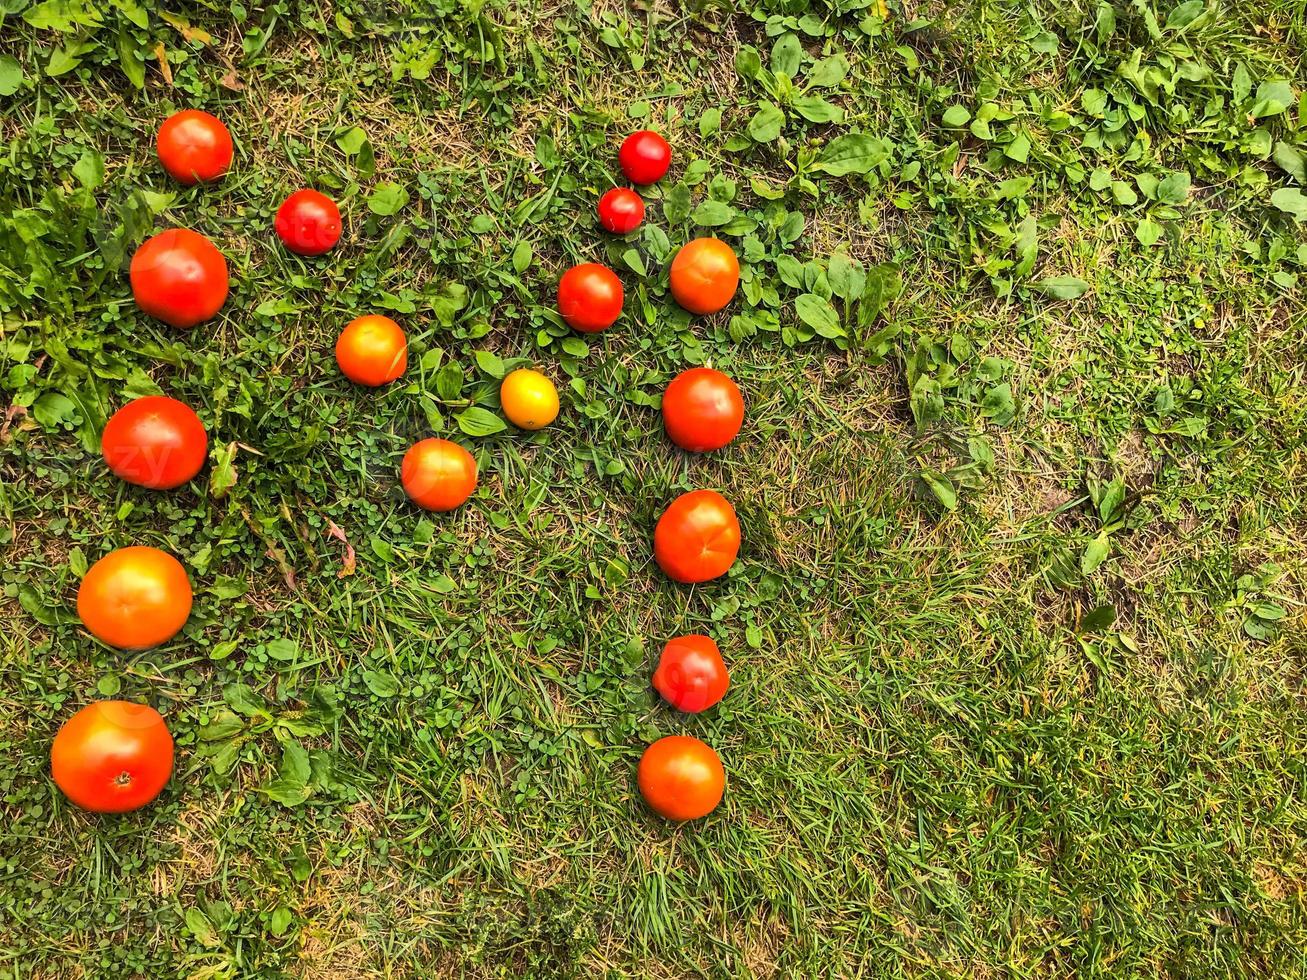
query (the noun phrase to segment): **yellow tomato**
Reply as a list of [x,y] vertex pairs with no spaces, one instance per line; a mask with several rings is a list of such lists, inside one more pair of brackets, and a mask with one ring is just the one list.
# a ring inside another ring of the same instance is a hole
[[554,384],[542,373],[529,369],[518,369],[507,375],[502,383],[500,392],[502,408],[508,419],[519,428],[530,430],[540,429],[554,421],[559,411],[559,397]]

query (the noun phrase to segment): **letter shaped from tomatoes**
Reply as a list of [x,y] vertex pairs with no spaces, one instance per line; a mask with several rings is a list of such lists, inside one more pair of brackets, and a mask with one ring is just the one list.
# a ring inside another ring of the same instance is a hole
[[719,371],[706,367],[695,367],[679,373],[669,384],[662,399],[662,409],[666,431],[670,439],[682,449],[693,452],[704,452],[722,448],[733,440],[740,430],[744,416],[744,402],[739,388],[731,378]]
[[665,645],[652,678],[653,686],[668,703],[679,710],[690,713],[698,713],[720,702],[728,689],[729,675],[716,642],[706,635],[692,634],[674,638]]
[[233,142],[229,131],[219,119],[205,111],[189,109],[177,112],[164,121],[157,134],[157,152],[161,164],[176,181],[188,186],[203,181],[212,181],[224,175],[229,169],[233,156]]
[[129,276],[135,301],[143,312],[175,327],[189,328],[214,316],[223,305],[230,290],[226,260],[216,246],[206,237],[188,229],[177,228],[166,231],[147,239],[135,252],[130,264]]
[[154,800],[169,780],[174,765],[174,743],[163,719],[155,709],[147,705],[112,700],[94,702],[80,709],[65,722],[54,738],[51,749],[51,774],[56,784],[74,804],[93,812],[118,813],[136,810]]
[[688,736],[668,736],[653,743],[645,750],[638,767],[637,780],[641,794],[652,810],[669,819],[679,821],[694,819],[707,815],[721,802],[725,786],[725,773],[717,753],[702,741]]
[[419,506],[428,510],[443,512],[454,510],[466,501],[475,489],[477,480],[476,462],[470,453],[460,445],[444,439],[430,438],[417,442],[406,452],[401,465],[401,481],[406,494]]
[[111,471],[125,481],[152,489],[172,489],[192,479],[202,469],[207,453],[207,434],[199,418],[191,408],[178,400],[164,396],[147,396],[129,402],[116,411],[106,424],[101,437],[102,453]]
[[654,547],[656,561],[668,577],[680,583],[699,583],[719,577],[727,572],[737,557],[741,541],[741,531],[734,508],[720,493],[712,490],[697,490],[683,494],[674,500],[660,518],[655,528]]
[[558,310],[563,319],[576,330],[588,333],[602,331],[611,326],[621,315],[624,299],[624,293],[621,281],[613,271],[598,263],[584,263],[571,268],[561,277],[558,288]]
[[166,642],[180,631],[189,616],[193,599],[191,586],[183,566],[171,555],[153,547],[133,546],[112,551],[93,564],[81,581],[77,596],[77,611],[85,627],[95,636],[110,646],[126,650],[146,649]]
[[684,308],[694,314],[705,315],[717,312],[730,303],[737,289],[740,276],[738,259],[731,247],[719,239],[709,237],[693,240],[682,247],[674,258],[670,269],[669,284],[674,298]]

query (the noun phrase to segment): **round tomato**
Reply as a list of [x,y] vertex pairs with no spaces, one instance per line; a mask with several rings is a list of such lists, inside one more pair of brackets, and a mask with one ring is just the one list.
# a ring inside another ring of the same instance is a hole
[[192,605],[192,589],[184,568],[176,558],[154,547],[132,546],[114,550],[91,566],[82,580],[77,595],[77,611],[85,627],[95,636],[110,646],[130,650],[154,647],[167,641],[177,634],[187,621]]
[[202,110],[182,110],[172,115],[160,126],[157,136],[157,152],[161,164],[174,179],[185,185],[192,185],[201,181],[212,181],[224,175],[229,168],[233,157],[233,143],[230,133],[218,118]]
[[507,375],[501,385],[500,393],[501,403],[504,413],[515,426],[529,430],[536,430],[548,425],[557,417],[560,405],[556,388],[550,379],[540,372],[529,369],[517,369]]
[[708,636],[693,634],[672,639],[664,647],[652,679],[654,687],[667,702],[681,711],[695,713],[705,710],[721,701],[728,688],[729,675],[717,644]]
[[621,315],[624,298],[622,283],[613,271],[598,263],[584,263],[571,268],[561,277],[558,288],[558,308],[563,320],[580,332],[597,332],[609,328]]
[[434,511],[451,511],[465,502],[476,488],[477,470],[475,460],[467,450],[455,443],[440,438],[429,438],[414,444],[406,453],[401,464],[401,481],[407,495],[422,508]]
[[651,744],[642,755],[638,768],[638,785],[643,798],[654,811],[669,819],[681,821],[704,817],[721,802],[725,786],[725,773],[717,753],[702,741],[688,736],[667,736]]
[[676,445],[688,451],[701,452],[719,449],[733,440],[740,430],[744,414],[744,404],[740,390],[733,380],[723,373],[707,367],[695,367],[682,372],[670,382],[663,396],[662,409],[667,434]]
[[737,289],[739,281],[739,263],[734,251],[724,242],[715,238],[699,238],[688,243],[679,250],[672,263],[670,271],[670,286],[674,298],[686,310],[701,315],[715,313],[729,304]]
[[216,314],[226,300],[229,289],[228,269],[223,255],[209,239],[193,231],[179,228],[166,231],[147,239],[136,251],[131,260],[129,274],[135,301],[143,312],[175,327],[190,328]]
[[297,254],[307,256],[321,255],[331,249],[341,237],[342,227],[340,212],[334,201],[322,193],[309,189],[301,189],[291,194],[280,206],[275,217],[274,226],[277,234],[288,249]]
[[635,184],[645,185],[655,183],[665,175],[671,163],[671,148],[663,137],[651,130],[640,130],[626,137],[619,150],[619,164],[626,177]]
[[654,536],[654,550],[657,563],[670,578],[680,583],[695,583],[707,581],[725,574],[737,557],[741,540],[740,528],[733,506],[719,493],[712,490],[696,490],[681,495],[668,507],[657,523]]
[[110,700],[91,703],[73,714],[62,726],[53,740],[51,751],[51,773],[56,784],[74,804],[94,812],[118,813],[136,810],[154,800],[169,780],[174,763],[174,743],[162,717],[151,706],[122,701]]
[[111,471],[127,482],[153,489],[172,489],[190,480],[202,469],[207,453],[207,434],[199,418],[191,408],[178,400],[164,396],[148,396],[126,403],[108,421],[101,436],[102,454]]
[[335,356],[343,374],[357,384],[374,387],[383,385],[400,377],[406,369],[408,348],[405,333],[394,320],[383,315],[366,315],[352,320],[342,331],[335,346]]
[[622,234],[630,233],[641,224],[645,213],[645,204],[639,194],[627,188],[612,188],[600,198],[597,209],[599,218],[604,228],[611,232]]

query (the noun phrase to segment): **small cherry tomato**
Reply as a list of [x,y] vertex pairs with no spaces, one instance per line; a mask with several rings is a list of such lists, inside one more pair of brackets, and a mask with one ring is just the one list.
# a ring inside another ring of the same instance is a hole
[[654,539],[655,558],[662,570],[673,580],[683,583],[696,583],[711,580],[726,573],[737,557],[741,540],[740,527],[733,506],[719,493],[712,490],[696,490],[681,495],[667,508],[656,525]]
[[645,204],[639,194],[627,188],[612,188],[599,199],[597,210],[601,223],[608,231],[620,234],[630,233],[641,224],[645,213]]
[[89,703],[66,720],[53,740],[51,751],[51,774],[56,784],[73,803],[87,810],[103,813],[121,813],[139,809],[155,799],[169,780],[174,764],[174,742],[163,719],[151,706],[124,701],[111,700]]
[[401,481],[407,495],[419,506],[428,510],[445,512],[453,510],[465,502],[476,488],[477,470],[475,460],[467,450],[455,443],[440,438],[429,438],[415,443],[406,453],[401,464]]
[[560,405],[556,388],[550,379],[541,372],[523,368],[509,373],[502,382],[500,391],[501,405],[506,416],[517,427],[528,430],[537,430],[550,424],[557,417]]
[[233,142],[229,131],[219,119],[205,111],[189,109],[177,112],[164,121],[157,134],[157,153],[162,166],[176,181],[189,186],[201,181],[212,181],[224,175],[229,169],[233,156]]
[[652,678],[653,686],[668,703],[682,711],[692,713],[700,712],[720,702],[728,689],[729,675],[717,644],[709,636],[693,634],[674,638],[665,645]]
[[131,546],[112,551],[93,564],[82,579],[77,596],[77,612],[85,627],[95,636],[110,646],[131,650],[150,648],[168,641],[179,632],[186,622],[192,607],[193,596],[190,583],[182,564],[171,555],[153,547]]
[[405,333],[393,319],[383,315],[365,315],[349,322],[339,335],[335,349],[336,360],[343,374],[357,384],[374,387],[381,386],[399,378],[406,371],[408,349]]
[[670,271],[670,287],[674,298],[686,310],[701,315],[714,313],[728,305],[736,292],[739,281],[739,261],[731,247],[719,239],[708,237],[691,241],[679,250],[672,263]]
[[619,162],[623,172],[629,180],[636,184],[647,185],[655,183],[665,175],[671,163],[671,148],[663,137],[651,130],[641,130],[633,133],[624,140],[619,151]]
[[670,382],[663,396],[662,409],[666,432],[675,445],[692,452],[704,452],[719,449],[733,440],[740,430],[744,415],[744,403],[740,390],[733,380],[720,371],[705,367],[695,367],[682,372]]
[[129,274],[135,302],[143,312],[175,327],[189,328],[212,317],[223,306],[229,291],[228,271],[224,256],[207,237],[187,229],[178,228],[165,231],[146,240],[135,252],[130,264]]
[[624,300],[623,284],[613,271],[598,263],[584,263],[571,268],[561,277],[558,288],[558,310],[564,320],[575,329],[582,332],[598,332],[608,328],[620,317]]
[[702,741],[688,736],[668,736],[653,743],[644,752],[639,763],[637,780],[641,794],[650,808],[665,818],[681,821],[704,817],[721,802],[725,786],[725,773],[717,753]]
[[341,237],[342,224],[339,210],[334,201],[325,195],[310,189],[300,189],[288,196],[277,211],[274,226],[277,234],[288,249],[297,254],[307,256],[321,255],[331,249]]
[[208,442],[206,430],[195,412],[181,401],[164,396],[147,396],[129,402],[116,411],[104,427],[101,438],[102,454],[111,471],[127,482],[153,489],[172,489],[190,480],[202,469],[207,453]]

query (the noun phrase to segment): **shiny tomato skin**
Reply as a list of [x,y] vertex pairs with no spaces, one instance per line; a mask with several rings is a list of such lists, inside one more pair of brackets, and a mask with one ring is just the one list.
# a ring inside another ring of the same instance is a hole
[[419,506],[428,510],[443,512],[452,511],[465,502],[476,488],[477,468],[474,458],[466,449],[456,443],[438,438],[430,438],[415,443],[406,453],[401,464],[401,481],[407,495]]
[[181,401],[165,396],[147,396],[129,402],[116,411],[106,424],[101,437],[102,454],[111,471],[125,481],[151,489],[171,489],[186,483],[198,474],[204,464],[208,447],[207,432],[195,412]]
[[693,240],[679,250],[671,265],[669,283],[674,298],[686,310],[699,315],[715,313],[730,303],[738,287],[740,275],[738,258],[729,245],[719,239],[707,237]]
[[168,641],[182,629],[191,611],[193,596],[189,580],[181,563],[171,555],[153,547],[131,546],[112,551],[93,564],[82,579],[77,596],[77,612],[85,627],[106,644],[121,649],[133,650],[150,648]]
[[624,299],[622,282],[613,271],[598,263],[583,263],[568,269],[561,277],[558,288],[558,312],[568,324],[580,332],[599,332],[611,326],[621,316]]
[[737,557],[741,541],[740,527],[733,506],[719,493],[712,490],[695,490],[683,494],[674,500],[659,519],[654,533],[654,548],[656,561],[668,577],[680,583],[698,583],[714,579],[726,573]]
[[604,194],[598,202],[597,211],[601,223],[608,231],[618,234],[626,234],[634,230],[642,223],[645,213],[645,204],[639,194],[627,188],[613,188]]
[[335,349],[336,360],[342,372],[349,380],[364,386],[377,387],[398,379],[406,371],[408,347],[404,331],[394,320],[383,315],[367,315],[353,319],[339,335]]
[[324,194],[311,189],[300,189],[288,196],[278,209],[274,223],[276,233],[289,250],[302,256],[317,256],[329,251],[340,239],[342,231],[341,216],[336,203]]
[[124,701],[109,700],[90,703],[66,720],[53,740],[51,751],[51,774],[56,784],[74,804],[90,811],[104,813],[121,813],[139,809],[155,799],[170,779],[174,761],[174,742],[163,719],[151,706]]
[[129,275],[135,301],[143,312],[175,327],[189,328],[214,316],[223,306],[229,291],[228,271],[224,256],[207,237],[187,229],[178,228],[165,231],[146,240],[135,252],[130,263]]
[[643,753],[638,768],[637,780],[641,794],[650,808],[667,819],[682,821],[703,817],[716,808],[724,794],[725,774],[719,757],[713,749],[698,739],[688,736],[667,736],[653,743]]
[[663,396],[662,410],[666,432],[671,440],[682,449],[693,452],[705,452],[722,448],[733,440],[740,430],[744,416],[744,402],[739,388],[730,377],[719,371],[706,367],[695,367],[682,372],[670,382]]
[[722,700],[729,686],[729,675],[717,644],[708,635],[692,634],[674,638],[665,645],[652,678],[653,686],[668,703],[679,710],[690,713],[697,713],[713,706]]
[[201,110],[187,109],[173,114],[160,126],[156,141],[158,158],[165,169],[177,182],[190,186],[202,181],[212,181],[224,175],[230,167],[234,151],[232,138],[226,127],[217,117]]
[[619,165],[629,181],[641,185],[654,184],[665,175],[671,163],[671,148],[665,139],[657,133],[649,130],[641,130],[633,133],[624,140],[619,150]]

